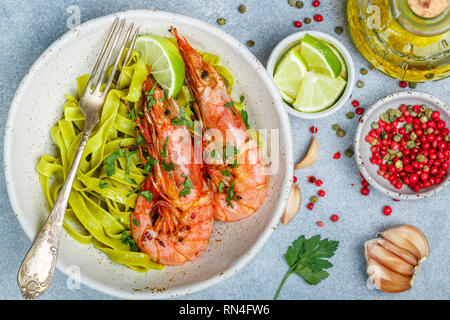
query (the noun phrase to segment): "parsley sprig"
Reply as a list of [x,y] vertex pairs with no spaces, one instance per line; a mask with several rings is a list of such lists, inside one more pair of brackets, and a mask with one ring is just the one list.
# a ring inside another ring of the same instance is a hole
[[285,282],[290,275],[294,273],[300,275],[309,285],[315,285],[329,276],[328,272],[324,270],[333,267],[332,263],[323,258],[332,258],[340,242],[326,239],[321,239],[320,235],[316,235],[308,239],[307,239],[302,235],[296,240],[292,242],[285,254],[285,258],[290,268],[282,280],[278,289],[274,297],[274,300],[278,299],[279,294]]
[[185,178],[185,180],[182,185],[183,185],[183,188],[180,193],[179,196],[182,197],[191,193],[191,188],[192,190],[193,186],[189,178],[189,177],[184,174],[181,174],[181,176]]

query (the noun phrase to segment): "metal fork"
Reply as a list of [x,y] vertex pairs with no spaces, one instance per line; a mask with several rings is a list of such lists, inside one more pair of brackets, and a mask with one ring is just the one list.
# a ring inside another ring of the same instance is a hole
[[[23,261],[18,273],[18,285],[25,299],[35,299],[48,289],[55,269],[61,235],[64,216],[72,186],[86,145],[90,135],[95,126],[100,120],[103,105],[116,73],[122,55],[133,29],[133,24],[129,25],[105,88],[101,91],[102,84],[119,41],[126,20],[122,19],[116,32],[119,20],[116,18],[87,83],[79,102],[80,107],[85,117],[84,129],[80,143],[71,165],[69,172],[53,208]],[[124,66],[129,59],[138,33],[137,27],[131,41],[127,55],[123,62]],[[102,66],[100,74],[97,77],[97,71],[106,53],[106,59]],[[115,85],[118,87],[122,74],[121,72]],[[113,38],[113,44],[108,51],[109,44]],[[95,78],[98,78],[94,89]]]

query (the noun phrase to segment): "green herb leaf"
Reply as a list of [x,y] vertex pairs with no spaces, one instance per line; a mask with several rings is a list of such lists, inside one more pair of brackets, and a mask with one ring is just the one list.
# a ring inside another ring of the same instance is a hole
[[154,197],[151,191],[147,190],[146,191],[142,191],[138,194],[140,195],[146,199],[146,200],[150,202],[152,201]]
[[143,137],[139,135],[136,139],[136,143],[138,146],[142,145],[145,141]]
[[236,113],[233,107],[234,107],[234,103],[235,102],[231,101],[225,104],[224,105],[225,108],[230,108],[230,109],[235,117],[236,115]]
[[243,95],[241,95],[240,98],[240,103],[243,104],[245,100],[245,96]]
[[228,177],[232,176],[231,175],[231,173],[230,172],[226,170],[222,170],[221,172],[223,176]]
[[133,224],[137,226],[140,226],[140,222],[138,220],[134,219],[133,220]]
[[166,164],[164,160],[162,163],[162,165],[163,169],[168,172],[172,171],[174,168],[174,164],[171,162],[167,164],[167,162]]
[[221,181],[219,184],[218,191],[221,192],[222,192],[225,186],[224,182]]
[[185,126],[191,128],[194,126],[194,122],[190,120],[180,116],[180,118],[176,118],[172,119],[172,124],[174,125],[181,126]]
[[334,265],[324,258],[332,258],[340,242],[326,239],[321,239],[319,234],[308,239],[305,238],[305,236],[301,236],[293,242],[286,252],[285,258],[290,268],[284,277],[275,295],[275,301],[278,297],[281,289],[287,279],[291,274],[295,273],[299,275],[308,283],[314,286],[324,279],[328,277],[329,273],[322,269],[329,269]]
[[100,182],[99,184],[99,188],[103,189],[109,187],[109,184],[108,183],[104,183]]
[[250,127],[249,123],[248,122],[248,114],[244,108],[240,113],[242,119],[247,129],[251,128]]
[[182,185],[184,186],[184,187],[180,193],[179,196],[182,197],[191,193],[191,188],[192,190],[193,186],[189,178],[185,174],[181,174],[182,177],[185,177],[185,180]]
[[169,138],[170,137],[166,137],[163,147],[160,153],[160,154],[163,158],[167,157],[167,146]]

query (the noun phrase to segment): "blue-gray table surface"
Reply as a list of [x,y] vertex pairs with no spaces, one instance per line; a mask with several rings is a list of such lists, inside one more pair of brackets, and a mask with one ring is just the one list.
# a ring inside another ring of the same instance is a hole
[[[294,146],[295,161],[303,156],[310,141],[309,126],[317,125],[320,144],[319,161],[314,166],[296,173],[303,197],[301,209],[295,220],[285,227],[280,224],[258,256],[235,276],[215,286],[180,299],[271,299],[287,269],[283,255],[290,243],[303,233],[308,237],[318,234],[341,242],[336,254],[331,260],[334,265],[328,278],[318,285],[312,287],[295,275],[289,277],[279,299],[450,299],[449,224],[450,187],[428,200],[395,202],[373,189],[367,198],[360,194],[360,177],[355,161],[342,156],[340,160],[333,160],[332,155],[337,151],[343,152],[352,143],[358,119],[347,119],[345,113],[354,109],[349,101],[341,110],[323,120],[309,121],[290,117]],[[321,13],[325,21],[302,25],[301,30],[315,30],[327,32],[341,40],[350,51],[355,62],[358,80],[364,80],[364,88],[354,88],[353,97],[358,99],[363,107],[368,107],[379,99],[400,89],[398,82],[374,70],[363,76],[358,71],[369,66],[352,44],[346,25],[346,0],[322,0],[319,8],[312,8],[312,0],[305,0],[303,10],[290,7],[287,0],[180,0],[128,1],[118,0],[100,1],[74,0],[24,1],[0,0],[0,124],[3,133],[12,98],[21,80],[33,63],[48,46],[68,30],[67,20],[71,15],[69,6],[79,6],[81,22],[126,9],[156,9],[188,15],[215,24],[218,17],[226,17],[227,23],[222,28],[240,41],[255,40],[255,45],[250,49],[264,65],[277,42],[297,30],[292,22]],[[397,223],[409,223],[420,227],[429,239],[431,254],[416,280],[412,290],[398,294],[389,294],[368,288],[363,255],[363,243],[374,237],[377,231]],[[0,198],[0,299],[20,299],[21,295],[16,283],[17,270],[31,243],[22,230],[10,206],[3,173],[1,169]],[[113,297],[83,286],[76,290],[67,289],[67,277],[57,270],[50,289],[41,299],[109,299]],[[419,84],[417,89],[434,95],[448,103],[450,99],[450,78],[439,82]],[[305,208],[309,197],[317,193],[318,188],[306,183],[306,177],[312,173],[324,180],[325,198],[321,199],[312,212]],[[337,122],[348,132],[344,138],[337,138],[330,126]],[[393,208],[392,216],[383,216],[382,209],[387,203]],[[241,3],[247,5],[247,12],[242,15],[236,10]],[[330,221],[331,214],[338,214],[341,218],[336,224]],[[344,26],[344,33],[338,36],[333,29],[338,26]],[[324,221],[324,227],[315,226],[318,220]],[[0,150],[3,159],[3,138]]]

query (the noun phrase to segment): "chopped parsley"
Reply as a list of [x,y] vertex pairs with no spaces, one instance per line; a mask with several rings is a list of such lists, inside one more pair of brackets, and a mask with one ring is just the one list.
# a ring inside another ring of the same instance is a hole
[[224,105],[225,108],[230,108],[230,109],[233,113],[234,116],[236,116],[236,112],[235,112],[233,107],[234,105],[233,101],[231,101],[225,104]]
[[219,184],[218,191],[221,192],[222,192],[225,186],[224,182],[221,181]]
[[167,157],[167,146],[169,138],[170,137],[166,137],[166,139],[164,143],[163,147],[160,153],[160,154],[163,158]]
[[182,197],[191,193],[191,188],[192,190],[193,186],[189,178],[185,174],[181,174],[182,177],[185,177],[185,180],[182,185],[184,186],[184,187],[180,193],[179,196]]
[[232,176],[231,175],[231,173],[230,172],[226,170],[222,170],[221,172],[223,176],[228,177]]
[[167,162],[166,164],[164,160],[162,163],[162,165],[163,169],[168,172],[173,170],[174,168],[174,164],[171,162],[167,164]]
[[146,199],[146,200],[150,202],[152,201],[154,197],[151,191],[147,190],[145,191],[143,191],[139,192],[139,195]]
[[102,183],[100,180],[99,187],[101,189],[103,189],[109,187],[109,184],[107,183]]
[[137,226],[140,226],[140,222],[138,220],[134,219],[133,220],[133,224]]

